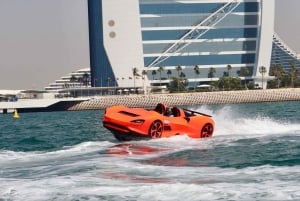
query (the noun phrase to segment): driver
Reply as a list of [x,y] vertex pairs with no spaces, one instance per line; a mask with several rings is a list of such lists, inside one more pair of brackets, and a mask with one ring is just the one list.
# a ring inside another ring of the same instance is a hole
[[174,116],[172,110],[172,108],[170,107],[168,107],[167,106],[166,111],[164,115],[166,116],[173,117]]

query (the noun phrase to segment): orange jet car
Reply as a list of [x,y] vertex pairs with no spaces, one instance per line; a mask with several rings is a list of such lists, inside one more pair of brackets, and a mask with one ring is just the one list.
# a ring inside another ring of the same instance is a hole
[[179,135],[187,135],[192,138],[202,138],[211,137],[213,134],[215,122],[210,115],[204,114],[199,112],[177,107],[168,108],[166,105],[159,103],[154,109],[132,108],[120,105],[106,108],[103,121],[103,126],[112,132],[116,139],[122,141],[159,138],[164,137],[169,137]]

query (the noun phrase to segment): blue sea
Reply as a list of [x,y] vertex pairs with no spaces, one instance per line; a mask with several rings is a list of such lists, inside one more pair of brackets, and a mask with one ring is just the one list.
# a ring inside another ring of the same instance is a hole
[[91,111],[58,112],[36,113],[21,113],[19,120],[14,120],[11,114],[0,115],[0,201],[22,201],[27,200],[42,201],[47,200],[59,201],[103,200],[116,201],[124,200],[133,201],[137,200],[146,201],[177,201],[221,200],[300,200],[300,102],[275,102],[270,103],[219,105],[186,106],[188,108],[212,115],[216,122],[214,137],[207,139],[191,139],[186,136],[122,143],[115,140],[111,133],[102,126],[103,110]]

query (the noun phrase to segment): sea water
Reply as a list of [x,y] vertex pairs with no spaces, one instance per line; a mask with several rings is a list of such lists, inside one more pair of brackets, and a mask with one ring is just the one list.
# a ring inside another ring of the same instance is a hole
[[0,200],[37,200],[108,200],[112,201],[129,200],[158,200],[163,201],[186,200],[192,201],[205,200],[300,200],[300,102],[279,102],[275,103],[192,106],[188,108],[212,115],[216,123],[214,137],[207,139],[192,139],[186,136],[122,143],[115,140],[111,133],[102,126],[103,110],[95,111],[59,112],[39,113],[21,113],[19,119],[14,120],[11,114],[0,115]]

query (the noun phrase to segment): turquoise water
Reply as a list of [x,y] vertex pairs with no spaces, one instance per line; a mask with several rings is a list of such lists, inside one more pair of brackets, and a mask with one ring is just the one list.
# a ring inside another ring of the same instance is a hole
[[0,200],[117,200],[259,200],[300,200],[300,114],[300,102],[281,102],[277,103],[195,106],[189,108],[212,115],[216,122],[215,132],[213,138],[207,139],[191,139],[186,136],[178,136],[171,138],[125,143],[121,143],[115,140],[111,133],[102,127],[102,121],[103,111],[90,111],[35,113],[21,113],[19,120],[14,120],[10,114],[0,116]]

